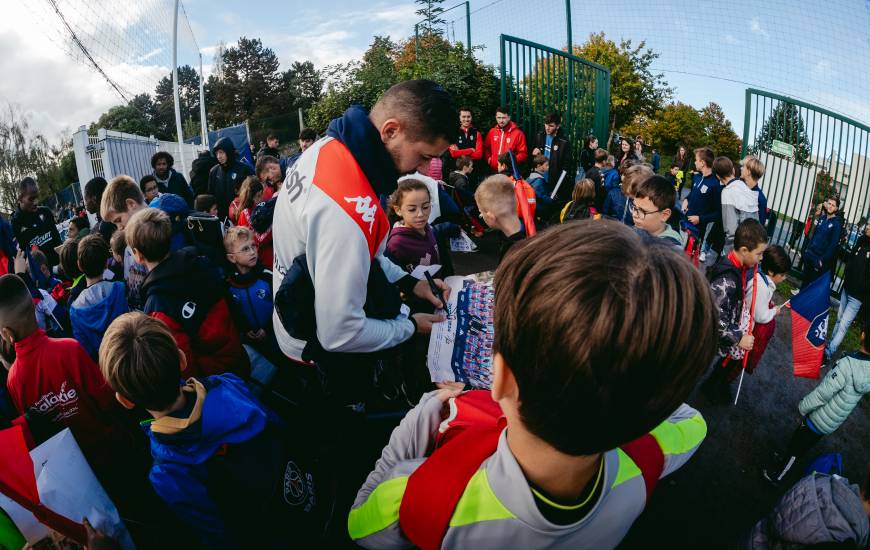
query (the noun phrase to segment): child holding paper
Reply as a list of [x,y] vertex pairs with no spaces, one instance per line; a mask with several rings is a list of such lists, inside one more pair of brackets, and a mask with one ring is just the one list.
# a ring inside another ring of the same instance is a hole
[[[428,223],[431,207],[431,197],[428,187],[422,181],[412,178],[407,178],[399,182],[396,190],[389,198],[390,211],[397,220],[392,228],[386,244],[386,255],[395,263],[410,273],[418,266],[449,265],[449,248],[439,246],[437,230]],[[441,267],[436,273],[432,273],[433,277],[445,277],[445,269]]]

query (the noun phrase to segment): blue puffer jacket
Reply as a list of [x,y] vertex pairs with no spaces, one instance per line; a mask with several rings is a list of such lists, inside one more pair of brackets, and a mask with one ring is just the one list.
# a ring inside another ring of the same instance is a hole
[[228,289],[230,296],[229,304],[237,327],[242,333],[263,329],[268,333],[272,332],[273,299],[272,288],[273,273],[259,264],[247,274],[235,273],[228,278]]
[[870,356],[859,352],[842,357],[815,389],[801,400],[799,407],[801,414],[807,416],[817,428],[825,434],[833,433],[844,422],[866,393],[870,393]]
[[825,213],[815,221],[816,227],[804,254],[805,261],[811,262],[816,268],[822,268],[830,263],[836,254],[843,226],[843,222],[840,216],[828,217]]
[[80,342],[91,357],[96,361],[104,333],[114,319],[129,311],[124,282],[102,281],[83,290],[71,305],[70,314],[73,337]]

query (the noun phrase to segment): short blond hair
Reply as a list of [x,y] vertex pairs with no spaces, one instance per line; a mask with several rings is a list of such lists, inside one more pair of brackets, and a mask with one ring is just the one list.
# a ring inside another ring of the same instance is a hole
[[105,219],[116,213],[127,212],[127,206],[126,201],[130,199],[141,205],[145,204],[144,196],[138,184],[129,176],[122,175],[114,178],[109,182],[102,196],[100,207],[100,216]]
[[111,389],[135,404],[149,410],[156,411],[166,410],[175,402],[180,392],[181,363],[179,349],[173,335],[162,321],[139,312],[130,312],[120,316],[111,323],[105,333],[99,351],[99,362],[102,373]]
[[170,252],[172,227],[169,217],[165,212],[155,208],[146,208],[133,215],[128,222],[124,230],[127,246],[140,252],[149,262],[155,262],[163,260]]
[[752,155],[747,155],[743,161],[743,165],[746,166],[753,178],[757,181],[761,179],[764,175],[765,171],[765,165],[756,157]]
[[508,176],[497,174],[488,177],[480,184],[474,194],[476,202],[480,211],[488,211],[498,216],[517,212],[517,201],[513,182]]
[[626,196],[634,196],[636,193],[636,187],[654,175],[652,168],[647,164],[636,164],[625,169],[622,175],[622,190]]
[[252,230],[243,226],[235,226],[228,229],[224,238],[223,242],[226,253],[230,254],[232,245],[239,242],[250,241],[254,240],[254,234]]

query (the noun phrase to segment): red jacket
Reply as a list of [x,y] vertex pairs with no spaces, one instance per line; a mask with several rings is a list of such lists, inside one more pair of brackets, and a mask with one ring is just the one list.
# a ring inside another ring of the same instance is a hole
[[15,344],[16,358],[8,374],[7,386],[11,399],[19,414],[24,414],[29,410],[70,429],[85,453],[92,456],[94,450],[101,454],[101,447],[111,446],[121,440],[123,432],[118,415],[120,411],[113,392],[104,379],[98,366],[76,340],[67,338],[57,339],[48,337],[43,330],[39,329]]
[[180,349],[186,354],[187,368],[181,374],[183,378],[193,377],[197,378],[230,372],[245,378],[250,374],[250,365],[225,299],[226,290],[225,283],[218,270],[206,258],[197,256],[194,248],[184,248],[173,253],[150,272],[142,284],[142,294],[145,301],[144,312],[163,321],[172,332]]
[[[483,155],[483,140],[481,134],[473,127],[467,129],[459,128],[460,134],[456,144],[458,148],[449,150],[451,158],[457,158],[463,156],[468,156],[474,161],[482,159]],[[473,144],[473,147],[464,147],[462,146]]]
[[484,145],[484,154],[486,160],[493,172],[497,172],[497,159],[500,154],[510,150],[514,152],[518,164],[523,165],[528,158],[528,154],[525,135],[512,120],[511,120],[503,130],[497,126],[493,127],[488,133]]

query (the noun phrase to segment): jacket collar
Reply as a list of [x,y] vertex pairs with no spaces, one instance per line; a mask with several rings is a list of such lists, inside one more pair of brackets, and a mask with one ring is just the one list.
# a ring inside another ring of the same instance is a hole
[[37,329],[33,333],[14,344],[17,358],[18,357],[29,354],[43,345],[48,338],[48,337],[43,329]]
[[180,390],[184,393],[195,393],[195,402],[191,412],[187,418],[179,418],[169,415],[159,418],[150,423],[151,432],[163,434],[174,434],[183,431],[202,418],[202,411],[207,392],[203,384],[193,378],[189,378],[187,382]]
[[393,192],[397,186],[398,174],[393,161],[382,141],[377,129],[371,122],[365,109],[358,105],[352,105],[342,116],[331,121],[326,134],[341,142],[348,148],[365,175],[372,187],[378,195],[387,195]]

